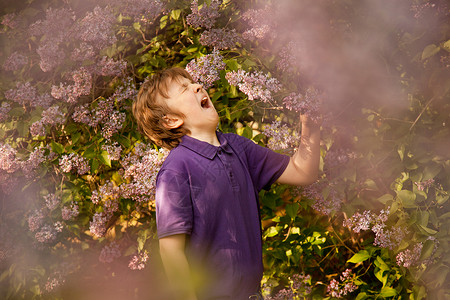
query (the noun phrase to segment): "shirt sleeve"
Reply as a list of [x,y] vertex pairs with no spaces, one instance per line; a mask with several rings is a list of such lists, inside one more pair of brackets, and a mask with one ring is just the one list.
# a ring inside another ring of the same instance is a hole
[[268,148],[256,144],[247,138],[236,135],[236,140],[239,145],[240,151],[244,151],[239,155],[245,155],[248,165],[250,175],[255,186],[258,191],[264,189],[268,190],[273,183],[282,175],[289,163],[291,157],[275,152]]
[[178,234],[191,234],[193,223],[193,211],[189,186],[189,180],[187,176],[171,170],[160,170],[156,183],[156,193],[155,197],[157,230],[158,238],[162,238],[168,236]]

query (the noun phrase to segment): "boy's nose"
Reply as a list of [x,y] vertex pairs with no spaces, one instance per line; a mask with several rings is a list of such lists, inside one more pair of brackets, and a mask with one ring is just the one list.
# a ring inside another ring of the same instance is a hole
[[202,87],[200,84],[195,83],[194,85],[193,83],[193,89],[195,93],[197,93],[201,91]]

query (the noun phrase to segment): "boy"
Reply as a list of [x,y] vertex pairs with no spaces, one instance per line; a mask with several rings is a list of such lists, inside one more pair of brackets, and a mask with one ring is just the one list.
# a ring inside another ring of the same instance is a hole
[[206,91],[198,84],[194,83],[190,75],[182,68],[171,68],[158,73],[142,85],[133,107],[133,113],[141,130],[158,145],[171,150],[157,176],[156,189],[156,216],[161,258],[169,280],[178,299],[188,300],[225,299],[233,300],[250,299],[262,299],[259,292],[263,269],[262,263],[261,226],[259,214],[258,193],[263,188],[269,188],[273,182],[296,185],[306,185],[315,181],[318,173],[320,129],[306,116],[301,116],[302,126],[301,145],[292,158],[274,152],[238,135],[216,132],[219,117]]

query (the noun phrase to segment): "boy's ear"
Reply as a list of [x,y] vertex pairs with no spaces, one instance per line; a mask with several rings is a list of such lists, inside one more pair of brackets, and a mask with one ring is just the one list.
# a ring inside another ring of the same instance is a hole
[[172,114],[168,114],[163,117],[164,122],[163,123],[164,127],[171,129],[178,128],[183,125],[184,122],[182,118],[176,115]]

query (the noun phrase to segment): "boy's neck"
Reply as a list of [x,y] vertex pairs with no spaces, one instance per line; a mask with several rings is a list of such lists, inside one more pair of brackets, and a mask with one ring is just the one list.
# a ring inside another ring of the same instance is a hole
[[216,131],[215,130],[211,132],[210,131],[206,132],[205,131],[197,132],[192,132],[187,135],[198,140],[206,142],[214,146],[220,146],[220,143],[217,137]]

